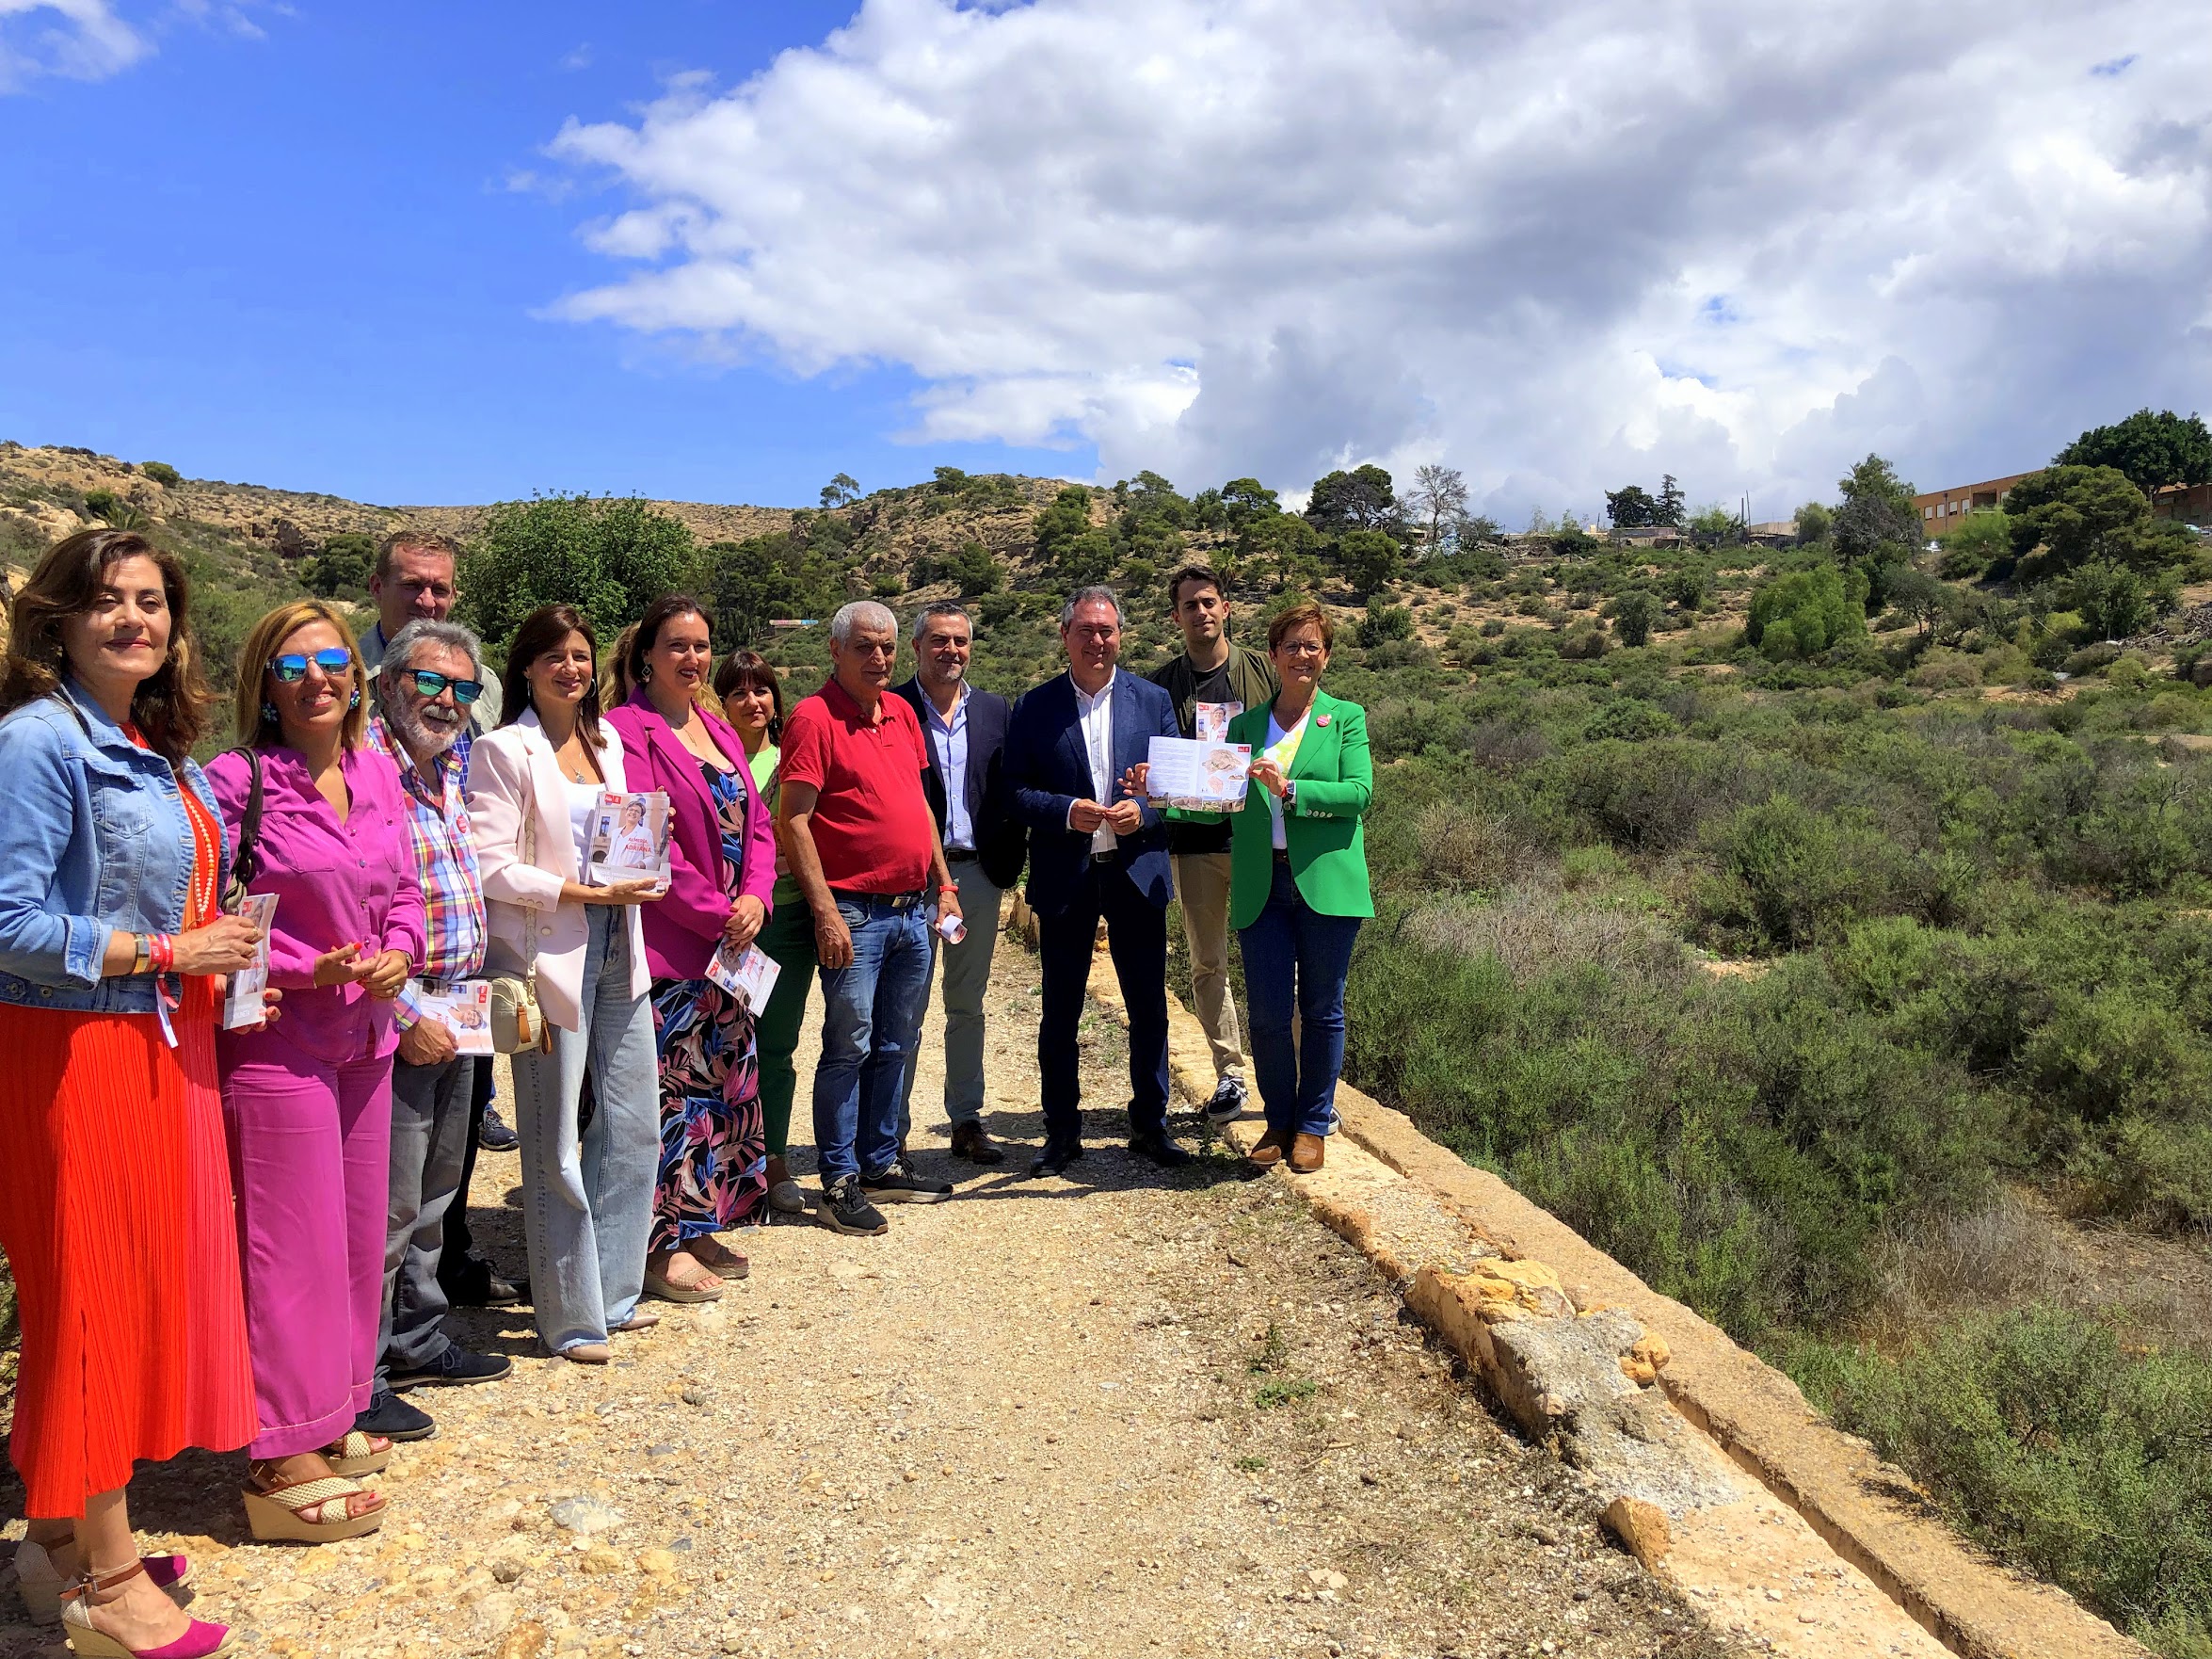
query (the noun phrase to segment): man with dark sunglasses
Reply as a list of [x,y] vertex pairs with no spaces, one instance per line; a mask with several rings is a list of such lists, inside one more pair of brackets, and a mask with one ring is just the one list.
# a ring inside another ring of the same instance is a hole
[[393,1076],[393,1122],[382,1337],[374,1394],[356,1427],[397,1439],[421,1438],[434,1427],[431,1417],[397,1396],[418,1386],[491,1381],[509,1374],[510,1361],[464,1350],[442,1329],[448,1299],[439,1281],[450,1207],[462,1198],[479,1057],[458,1054],[455,1033],[424,1002],[481,974],[488,935],[484,899],[464,797],[470,745],[468,708],[481,687],[481,649],[473,634],[457,624],[419,619],[393,638],[375,682],[377,714],[369,742],[393,757],[408,807],[409,840],[426,914],[421,972],[402,988],[393,1013],[402,1029]]
[[[447,621],[457,601],[457,547],[450,539],[422,529],[402,529],[384,539],[366,587],[378,610],[378,621],[362,636],[359,646],[364,669],[372,676],[379,669],[390,642],[412,620]],[[455,1304],[469,1306],[500,1305],[516,1300],[514,1292],[474,1251],[465,1218],[465,1201],[455,1206],[448,1232],[444,1275]],[[470,1150],[469,1171],[473,1177],[475,1149],[512,1152],[520,1139],[492,1108],[493,1078],[489,1062],[479,1063],[473,1091],[477,1127]],[[480,734],[497,728],[503,710],[503,686],[488,664],[477,670],[484,692],[468,710],[473,733]]]

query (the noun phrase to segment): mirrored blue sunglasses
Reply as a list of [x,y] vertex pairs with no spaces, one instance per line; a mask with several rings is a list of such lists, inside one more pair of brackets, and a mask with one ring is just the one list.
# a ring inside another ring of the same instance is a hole
[[464,706],[474,704],[483,693],[484,685],[478,680],[456,679],[437,671],[423,669],[409,669],[409,673],[418,693],[427,699],[434,699],[450,686],[457,703]]
[[304,678],[311,661],[329,678],[351,670],[352,654],[343,648],[328,648],[309,655],[296,652],[278,655],[270,662],[270,671],[277,682],[293,685]]

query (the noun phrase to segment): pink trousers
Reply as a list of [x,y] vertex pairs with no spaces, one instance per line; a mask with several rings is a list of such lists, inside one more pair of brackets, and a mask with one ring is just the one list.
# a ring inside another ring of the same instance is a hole
[[370,1400],[378,1345],[388,1210],[392,1057],[333,1067],[271,1043],[260,1059],[230,1068],[221,1084],[237,1208],[248,1340],[257,1399],[260,1432],[248,1450],[252,1458],[274,1458],[324,1448],[343,1436]]

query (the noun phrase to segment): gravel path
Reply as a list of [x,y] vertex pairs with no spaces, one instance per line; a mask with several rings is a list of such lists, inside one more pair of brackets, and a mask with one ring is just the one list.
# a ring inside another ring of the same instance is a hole
[[[1119,1150],[1123,1116],[1100,1111],[1072,1179],[1028,1180],[1021,1156],[980,1176],[961,1164],[954,1202],[893,1210],[888,1236],[847,1239],[804,1225],[731,1235],[755,1268],[719,1305],[668,1309],[658,1330],[617,1340],[617,1363],[601,1372],[540,1360],[526,1319],[467,1314],[465,1340],[516,1357],[505,1383],[413,1396],[441,1419],[436,1440],[401,1449],[383,1483],[394,1515],[379,1536],[321,1550],[248,1545],[235,1500],[238,1459],[192,1456],[141,1476],[136,1513],[202,1559],[203,1611],[238,1625],[248,1652],[334,1659],[550,1654],[1151,1655],[1717,1655],[1727,1651],[1682,1603],[1602,1539],[1570,1479],[1479,1405],[1359,1255],[1318,1224],[1278,1180],[1246,1184],[1220,1152],[1168,1180]],[[1035,1141],[1034,961],[1006,940],[993,988],[990,1127],[1010,1139]],[[490,1158],[477,1183],[486,1232],[503,1264],[521,1264],[510,1159]],[[1094,1016],[1083,1035],[1093,1103],[1124,1100],[1122,1033]],[[916,1149],[924,1168],[948,1168],[935,1076],[923,1076]],[[60,1652],[20,1625],[0,1632],[0,1653]]]

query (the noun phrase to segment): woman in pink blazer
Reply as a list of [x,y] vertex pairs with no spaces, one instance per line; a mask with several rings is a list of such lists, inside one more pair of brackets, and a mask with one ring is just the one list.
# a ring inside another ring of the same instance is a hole
[[742,739],[699,700],[713,669],[709,623],[695,600],[669,594],[649,607],[635,629],[625,664],[633,690],[607,718],[623,738],[632,789],[664,791],[671,804],[670,888],[644,920],[660,1077],[660,1162],[645,1283],[649,1295],[692,1303],[721,1296],[726,1278],[745,1276],[749,1264],[713,1236],[753,1216],[766,1194],[766,1152],[751,1007],[708,977],[708,964],[721,948],[734,959],[755,938],[768,915],[776,851],[771,822],[752,781]]
[[[585,885],[585,853],[602,791],[634,790],[621,739],[600,715],[593,636],[580,612],[553,604],[523,619],[510,649],[505,721],[473,743],[466,796],[491,935],[486,965],[493,974],[533,974],[552,1044],[514,1054],[513,1074],[533,1307],[540,1338],[551,1351],[575,1363],[606,1364],[610,1335],[658,1323],[639,1309],[655,1164],[656,1084],[640,909],[658,894],[649,879]],[[587,1072],[597,1106],[588,1129],[579,1133],[579,1103]]]

